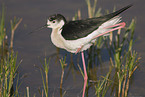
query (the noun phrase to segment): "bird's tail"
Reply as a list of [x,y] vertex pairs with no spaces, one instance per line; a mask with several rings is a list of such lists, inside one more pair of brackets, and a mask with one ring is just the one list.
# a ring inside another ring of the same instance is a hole
[[129,5],[127,5],[127,6],[120,9],[112,13],[106,15],[105,17],[112,18],[113,18],[113,17],[118,15],[132,6],[134,5],[131,4]]
[[[92,36],[105,35],[107,34],[103,34],[106,32],[110,30],[110,29],[114,29],[111,27],[110,26],[118,24],[121,20],[121,17],[119,16],[118,15],[122,12],[126,10],[132,6],[132,4],[131,4],[127,6],[122,8],[119,10],[112,13],[108,14],[104,16],[103,15],[103,19],[105,16],[107,21],[101,25],[98,29],[98,31],[97,29],[95,33],[95,30],[92,34]],[[108,28],[109,27],[111,28]]]

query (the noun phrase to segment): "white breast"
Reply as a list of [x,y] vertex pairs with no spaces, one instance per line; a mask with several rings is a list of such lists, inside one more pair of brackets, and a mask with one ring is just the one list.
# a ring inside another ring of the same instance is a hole
[[60,32],[59,34],[59,29],[53,29],[51,35],[51,40],[53,44],[57,47],[62,48],[64,48],[63,36],[62,38]]
[[70,52],[72,53],[76,53],[76,52],[78,48],[82,48],[81,51],[86,50],[93,44],[90,42],[90,39],[92,38],[88,37],[82,38],[75,40],[66,40],[62,37],[61,32],[62,30],[57,29],[53,29],[51,35],[51,40],[53,44],[57,47],[65,49]]

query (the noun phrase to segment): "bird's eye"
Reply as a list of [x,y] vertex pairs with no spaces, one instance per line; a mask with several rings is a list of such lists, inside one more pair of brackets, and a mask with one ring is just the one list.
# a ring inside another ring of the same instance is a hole
[[55,19],[54,21],[51,22],[55,23]]

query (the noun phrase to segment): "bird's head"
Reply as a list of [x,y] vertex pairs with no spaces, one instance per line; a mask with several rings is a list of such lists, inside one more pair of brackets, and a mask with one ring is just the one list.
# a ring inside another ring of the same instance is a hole
[[66,22],[66,20],[64,16],[60,14],[55,14],[50,16],[49,16],[47,20],[47,27],[50,28],[62,28],[62,27]]

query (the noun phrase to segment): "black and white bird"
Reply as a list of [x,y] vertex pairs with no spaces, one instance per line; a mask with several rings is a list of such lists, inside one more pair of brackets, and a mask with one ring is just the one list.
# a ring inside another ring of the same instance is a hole
[[96,38],[102,35],[104,35],[112,31],[125,27],[125,22],[120,23],[121,19],[120,15],[119,17],[118,15],[124,11],[132,6],[133,5],[129,5],[113,13],[98,17],[83,19],[85,20],[67,21],[66,20],[64,16],[60,14],[56,14],[49,16],[47,20],[47,24],[46,24],[48,28],[52,28],[51,39],[52,43],[57,47],[67,50],[68,52],[75,53],[82,52],[82,58],[84,70],[85,77],[84,78],[84,83],[83,96],[81,97],[84,97],[86,84],[87,82],[88,77],[87,75],[85,63],[83,51],[88,49],[96,40]]
[[75,53],[81,52],[88,49],[95,41],[98,35],[99,36],[100,36],[112,31],[113,30],[117,30],[113,28],[115,27],[120,27],[117,29],[125,26],[125,23],[120,23],[119,25],[115,25],[117,24],[121,21],[121,17],[117,16],[119,14],[124,11],[130,7],[132,6],[130,5],[127,6],[113,13],[99,17],[84,19],[86,20],[81,20],[71,21],[67,22],[64,16],[60,14],[55,14],[48,17],[47,22],[47,26],[48,28],[52,28],[51,39],[53,44],[58,47],[64,49],[66,49],[68,52]]

